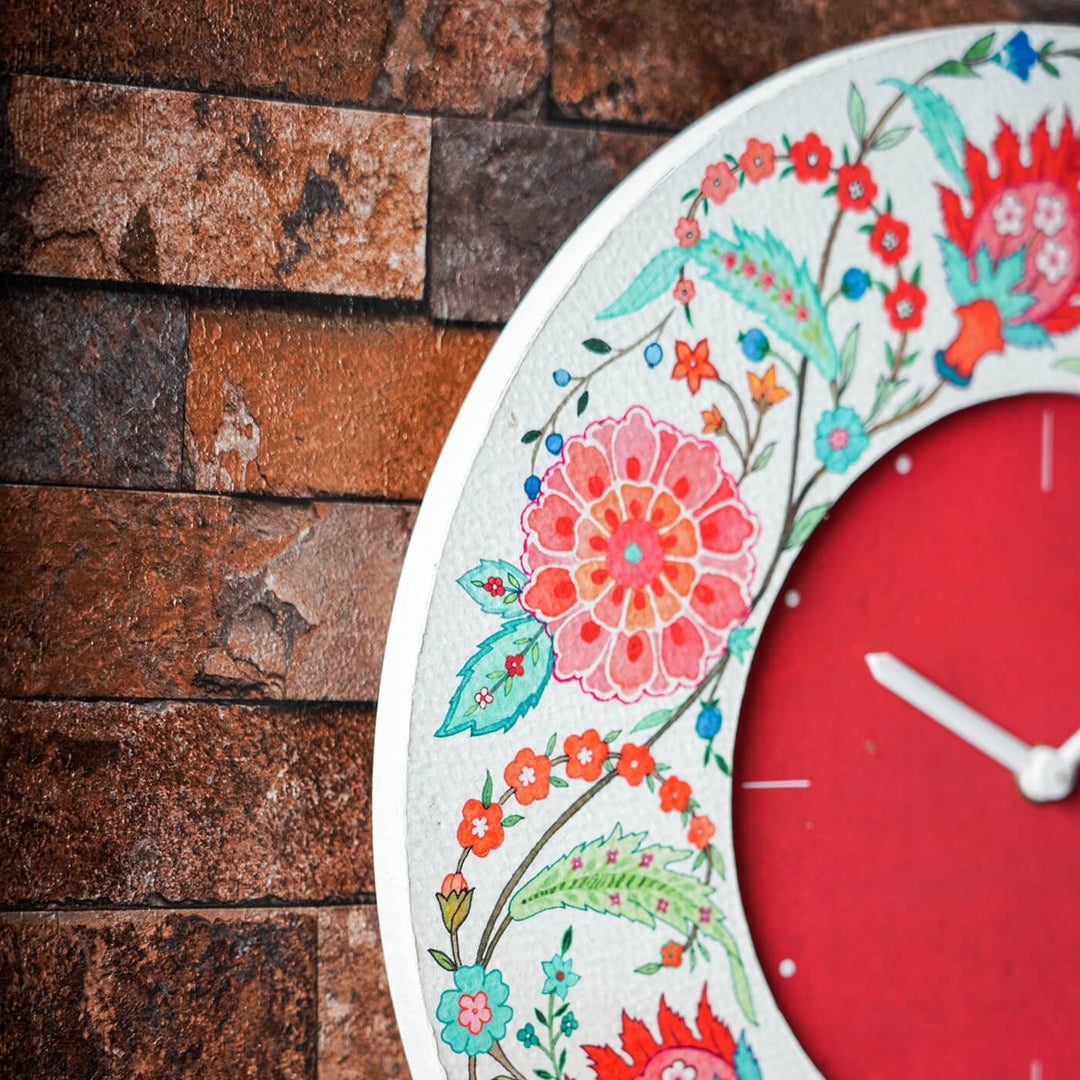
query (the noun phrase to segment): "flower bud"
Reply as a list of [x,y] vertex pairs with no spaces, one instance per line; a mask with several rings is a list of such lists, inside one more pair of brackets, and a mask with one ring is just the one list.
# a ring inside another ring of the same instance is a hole
[[465,878],[459,873],[452,873],[444,878],[440,892],[435,895],[439,904],[444,925],[449,932],[454,933],[461,927],[470,912],[473,890],[468,888]]

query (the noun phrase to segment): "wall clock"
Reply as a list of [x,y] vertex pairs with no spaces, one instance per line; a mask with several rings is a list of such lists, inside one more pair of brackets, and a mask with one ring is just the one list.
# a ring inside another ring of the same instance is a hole
[[670,143],[606,199],[557,256],[506,328],[468,398],[431,482],[404,567],[384,665],[376,741],[376,867],[384,945],[397,1015],[414,1076],[553,1080],[736,1080],[879,1077],[1068,1078],[1080,1060],[1080,922],[1080,794],[1070,792],[1080,751],[1074,685],[1080,577],[1080,134],[1068,105],[1080,100],[1080,35],[1068,27],[965,27],[880,41],[793,68],[709,115]]

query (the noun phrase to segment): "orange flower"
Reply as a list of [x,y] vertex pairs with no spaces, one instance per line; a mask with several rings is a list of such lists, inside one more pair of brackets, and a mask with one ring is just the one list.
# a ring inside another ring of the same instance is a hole
[[503,843],[502,808],[498,802],[494,802],[486,808],[478,798],[465,801],[462,812],[462,819],[458,826],[457,837],[462,847],[472,849],[473,853],[479,857],[483,857]]
[[525,805],[546,798],[549,792],[551,765],[550,759],[544,755],[536,755],[531,749],[522,748],[504,770],[504,780],[514,791],[515,797],[520,804]]
[[575,779],[579,778],[591,782],[599,778],[604,762],[608,756],[609,750],[607,745],[600,737],[596,729],[589,729],[580,736],[572,735],[564,741],[564,751],[569,759],[566,765],[566,774],[568,778]]
[[757,183],[771,175],[775,166],[775,153],[774,146],[751,137],[748,141],[746,151],[739,157],[739,164],[750,182]]
[[691,821],[688,833],[688,839],[693,845],[702,850],[708,846],[710,840],[715,833],[715,827],[707,816],[694,816]]
[[709,434],[714,432],[722,434],[726,431],[726,423],[718,407],[714,404],[709,410],[703,410],[701,414],[704,422],[704,433]]
[[626,742],[622,747],[620,759],[617,766],[617,772],[624,777],[631,786],[638,786],[645,777],[653,771],[654,761],[647,748]]
[[676,362],[672,375],[673,379],[686,379],[691,393],[696,395],[704,378],[718,378],[718,370],[708,361],[709,353],[707,339],[702,339],[692,350],[686,342],[676,340]]
[[753,370],[747,372],[752,397],[759,409],[767,408],[789,396],[789,390],[776,385],[775,365],[770,365],[764,376],[759,378]]
[[663,962],[663,966],[674,967],[681,966],[682,946],[673,941],[670,941],[662,947],[661,952]]
[[661,809],[665,812],[673,810],[683,811],[687,807],[691,791],[690,785],[674,776],[670,776],[660,787],[659,792]]
[[456,872],[445,875],[442,884],[438,894],[446,898],[453,893],[462,893],[468,891],[468,886],[466,880],[462,874]]

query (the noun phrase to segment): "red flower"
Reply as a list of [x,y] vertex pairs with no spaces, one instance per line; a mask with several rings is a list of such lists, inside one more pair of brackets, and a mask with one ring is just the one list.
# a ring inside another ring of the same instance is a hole
[[691,350],[687,342],[676,341],[676,362],[672,375],[672,379],[686,378],[691,394],[697,393],[704,378],[718,378],[718,370],[708,361],[709,353],[707,339],[703,339]]
[[682,946],[672,940],[662,946],[661,951],[663,966],[674,967],[681,966]]
[[748,140],[746,151],[739,159],[739,163],[748,179],[753,183],[757,183],[770,176],[774,172],[775,164],[775,151],[771,144],[762,142],[754,138]]
[[653,771],[654,760],[647,748],[630,743],[626,743],[622,747],[620,759],[616,768],[619,775],[623,776],[631,786],[638,786],[645,777]]
[[762,289],[768,291],[775,283],[775,274],[768,270],[766,273],[762,274],[759,280],[759,283]]
[[490,576],[483,585],[483,589],[493,596],[502,596],[505,592],[505,588],[501,577],[494,576]]
[[719,205],[725,201],[737,187],[737,181],[729,166],[722,162],[711,165],[706,168],[705,179],[701,187],[701,193],[712,201]]
[[691,792],[690,785],[674,776],[670,776],[660,787],[659,792],[661,809],[665,812],[673,810],[682,811],[686,809]]
[[695,846],[703,851],[708,845],[710,840],[715,833],[715,827],[707,816],[696,816],[692,818],[688,833],[688,839]]
[[824,145],[816,133],[809,133],[804,139],[791,146],[791,159],[797,179],[801,182],[826,180],[829,174],[831,161],[831,151],[828,146]]
[[870,237],[870,246],[872,251],[881,258],[886,265],[895,266],[909,251],[909,229],[908,225],[886,213],[880,216]]
[[890,324],[897,330],[906,331],[918,328],[922,322],[922,315],[927,299],[926,294],[918,287],[910,282],[900,281],[897,285],[885,298],[884,303],[889,315]]
[[842,209],[849,210],[864,211],[870,206],[877,192],[877,187],[867,166],[862,163],[846,164],[840,167],[838,177],[837,197]]
[[462,847],[469,848],[479,857],[484,857],[491,851],[500,846],[504,838],[504,830],[502,824],[502,808],[498,802],[493,802],[486,808],[479,799],[470,799],[465,802],[462,812],[462,819],[457,828],[457,838]]
[[550,759],[544,755],[536,755],[531,749],[522,748],[504,770],[504,780],[514,791],[516,800],[523,806],[545,798],[549,795],[551,764]]
[[572,735],[564,741],[564,751],[569,759],[566,765],[566,775],[572,779],[579,778],[591,782],[599,778],[604,762],[608,756],[609,750],[607,744],[601,740],[596,729],[589,729],[580,736]]
[[696,291],[694,283],[686,278],[678,282],[673,291],[674,299],[681,304],[686,305],[694,298]]
[[721,257],[721,261],[725,269],[729,272],[734,269],[737,261],[737,257],[734,251],[726,251]]
[[461,873],[456,873],[447,874],[444,878],[439,893],[442,897],[447,897],[453,893],[462,893],[468,891],[468,886],[466,880]]
[[515,654],[513,655],[507,655],[505,661],[505,668],[509,676],[520,676],[524,674],[523,663],[523,654]]
[[685,217],[680,217],[674,231],[680,247],[687,248],[694,247],[700,239],[700,226],[695,220]]

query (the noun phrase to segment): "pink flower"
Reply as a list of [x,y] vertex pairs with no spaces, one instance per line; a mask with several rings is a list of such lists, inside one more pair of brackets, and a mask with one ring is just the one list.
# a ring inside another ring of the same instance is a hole
[[726,251],[721,257],[722,264],[727,272],[733,270],[736,264],[737,260],[736,254],[732,251]]
[[633,407],[622,419],[605,419],[589,426],[583,435],[566,440],[560,460],[544,476],[540,497],[522,515],[526,541],[522,564],[533,580],[521,599],[524,606],[546,624],[554,643],[556,680],[579,680],[585,690],[600,700],[638,701],[643,694],[663,695],[698,683],[748,609],[758,525],[739,497],[734,481],[722,471],[717,447],[655,420],[641,407]]
[[738,183],[730,167],[722,162],[707,166],[705,180],[701,187],[701,193],[719,206],[737,189]]
[[685,217],[680,217],[675,229],[675,234],[680,247],[687,248],[695,246],[700,238],[700,226],[695,220]]
[[756,264],[752,261],[747,261],[742,268],[743,275],[748,279],[753,278],[757,271]]
[[760,282],[761,288],[766,291],[774,285],[775,281],[775,274],[770,271],[761,275]]
[[696,292],[694,283],[686,278],[678,282],[673,291],[674,299],[679,303],[684,305],[688,304],[694,297]]
[[807,307],[803,304],[799,304],[795,314],[796,321],[806,321],[809,313]]
[[790,287],[784,287],[779,291],[778,299],[781,304],[785,306],[790,305],[794,296],[793,289]]
[[459,998],[458,1004],[459,1008],[458,1023],[469,1030],[474,1035],[479,1034],[484,1026],[492,1017],[492,1012],[488,1006],[486,993],[481,991],[474,995],[463,994]]

